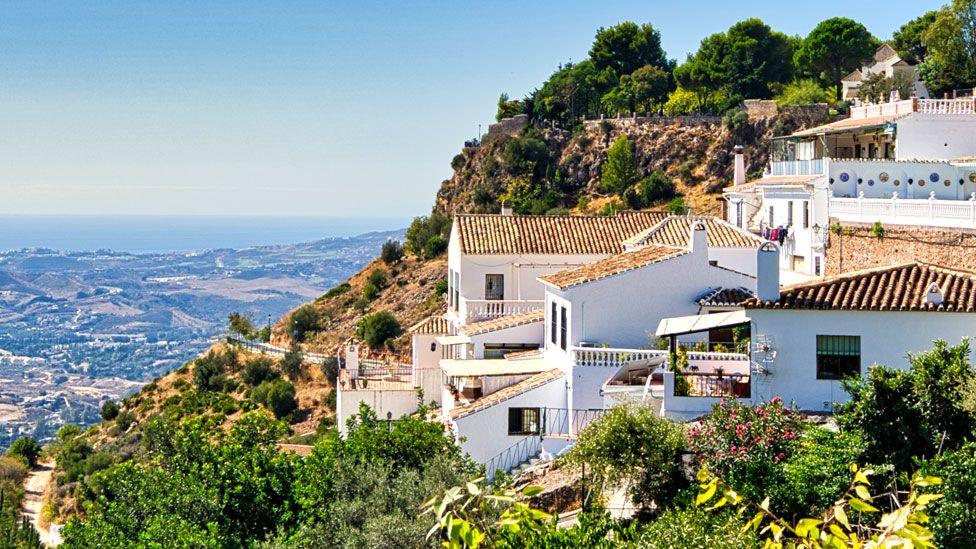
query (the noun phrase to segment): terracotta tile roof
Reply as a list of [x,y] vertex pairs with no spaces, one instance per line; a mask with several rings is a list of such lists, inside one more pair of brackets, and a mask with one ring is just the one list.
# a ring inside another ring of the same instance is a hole
[[622,241],[656,224],[668,216],[666,212],[639,211],[635,212],[621,212],[613,216],[538,216],[458,214],[454,221],[458,231],[462,253],[479,255],[502,254],[614,254],[623,251]]
[[434,315],[427,318],[408,328],[408,332],[421,335],[451,335],[450,325],[445,317],[441,315]]
[[832,133],[884,125],[909,115],[913,113],[904,113],[900,114],[859,118],[849,118],[822,125],[793,133],[791,137],[805,137],[828,133]]
[[725,307],[737,306],[748,299],[754,297],[754,293],[750,290],[742,287],[730,288],[720,287],[707,291],[697,302],[702,306]]
[[[911,263],[844,274],[819,281],[782,288],[779,300],[761,302],[756,298],[749,299],[742,303],[745,308],[837,310],[976,312],[976,273],[945,268],[918,262]],[[925,301],[927,290],[932,283],[937,283],[944,297],[943,303],[936,305]]]
[[462,406],[455,407],[450,412],[451,418],[456,420],[488,408],[509,399],[564,377],[563,371],[559,369],[553,369],[548,371],[536,374],[526,379]]
[[459,328],[460,332],[465,335],[470,336],[478,335],[543,321],[545,317],[545,310],[539,309],[540,310],[531,311],[503,316],[483,321],[467,324]]
[[665,219],[654,227],[627,241],[627,243],[638,246],[647,244],[677,247],[689,247],[692,224],[698,221],[704,221],[706,226],[708,246],[722,248],[755,248],[764,242],[761,238],[713,216],[674,216]]
[[538,278],[542,281],[551,284],[561,289],[582,284],[640,268],[650,264],[660,262],[689,253],[689,249],[655,245],[651,245],[632,251],[623,253],[589,264],[564,270]]

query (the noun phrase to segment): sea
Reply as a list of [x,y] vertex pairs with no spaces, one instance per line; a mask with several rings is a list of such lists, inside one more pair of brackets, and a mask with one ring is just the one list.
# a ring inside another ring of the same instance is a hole
[[411,222],[408,218],[268,217],[224,216],[155,216],[129,215],[125,216],[67,215],[0,215],[0,252],[28,248],[45,248],[63,251],[109,250],[134,253],[159,253],[221,248],[243,248],[266,245],[301,243],[331,237],[347,237],[377,231],[401,230]]

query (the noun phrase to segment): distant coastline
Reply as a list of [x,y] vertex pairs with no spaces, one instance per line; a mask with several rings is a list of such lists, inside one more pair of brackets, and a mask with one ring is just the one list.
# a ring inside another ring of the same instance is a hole
[[256,246],[297,243],[332,237],[348,237],[370,232],[402,229],[409,224],[409,218],[351,218],[220,216],[130,216],[108,215],[104,216],[12,215],[0,215],[0,252],[35,247],[67,251],[87,251],[100,249],[136,253],[157,253],[219,248],[244,248]]

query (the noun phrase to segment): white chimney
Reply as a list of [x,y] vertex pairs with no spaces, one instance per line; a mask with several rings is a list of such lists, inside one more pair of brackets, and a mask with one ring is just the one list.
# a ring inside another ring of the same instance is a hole
[[944,295],[938,283],[932,282],[928,287],[924,298],[924,302],[929,305],[937,306],[942,304],[944,301]]
[[759,300],[763,302],[772,301],[778,301],[780,296],[779,267],[779,248],[774,242],[764,242],[759,248],[757,253],[756,290],[756,294]]
[[513,214],[513,210],[511,206],[506,202],[503,202],[501,206],[501,215],[508,216],[514,215]]
[[744,184],[746,179],[745,170],[745,166],[743,148],[741,145],[737,145],[733,148],[734,158],[734,174],[733,185],[739,185]]
[[695,254],[702,253],[707,260],[708,251],[707,238],[707,232],[705,220],[696,220],[692,225],[690,240],[691,253]]

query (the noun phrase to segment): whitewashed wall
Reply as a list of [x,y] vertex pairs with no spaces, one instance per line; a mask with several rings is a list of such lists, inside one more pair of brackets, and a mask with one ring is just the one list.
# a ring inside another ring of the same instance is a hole
[[413,413],[417,410],[417,394],[415,390],[410,389],[406,390],[340,390],[337,395],[337,424],[341,434],[346,435],[346,423],[349,418],[358,413],[360,403],[365,403],[375,412],[377,417],[381,419],[386,419],[388,413],[392,413],[392,418],[397,419],[405,415]]
[[516,344],[537,344],[541,345],[543,342],[543,330],[544,322],[541,321],[505,329],[472,336],[470,337],[474,350],[474,358],[479,359],[484,358],[485,343],[497,344],[501,343]]
[[476,461],[483,464],[522,439],[525,435],[508,436],[508,409],[515,407],[566,408],[566,392],[564,379],[556,379],[551,382],[506,400],[488,408],[456,420],[454,424],[455,433],[459,438],[462,450],[467,453]]
[[764,335],[771,337],[777,353],[770,377],[753,377],[753,395],[760,401],[767,401],[777,395],[787,402],[794,401],[801,409],[815,411],[830,410],[832,402],[845,402],[848,398],[839,381],[816,379],[816,335],[848,335],[861,337],[861,365],[863,373],[871,364],[882,364],[894,368],[907,368],[909,364],[905,353],[929,350],[934,339],[943,339],[952,344],[958,343],[963,336],[976,337],[976,314],[956,313],[850,311],[790,311],[761,309],[749,311],[753,336]]
[[896,159],[949,159],[976,155],[976,115],[944,115],[915,113],[897,121]]
[[436,342],[436,335],[414,334],[411,339],[412,343],[412,364],[415,369],[430,368],[437,368],[442,354],[442,346]]
[[[968,177],[971,170],[959,168],[946,162],[851,161],[831,160],[828,165],[829,178],[833,180],[828,187],[835,197],[856,197],[862,192],[865,198],[891,198],[896,192],[901,199],[927,199],[934,191],[937,199],[958,200],[968,199],[972,192],[976,191],[976,183],[969,182]],[[884,182],[879,178],[883,172],[888,175],[888,181]],[[937,181],[933,182],[930,177],[933,173],[939,176]],[[843,181],[843,174],[847,175],[847,182]],[[959,185],[959,179],[963,179],[963,184]],[[910,185],[909,179],[914,180]]]

